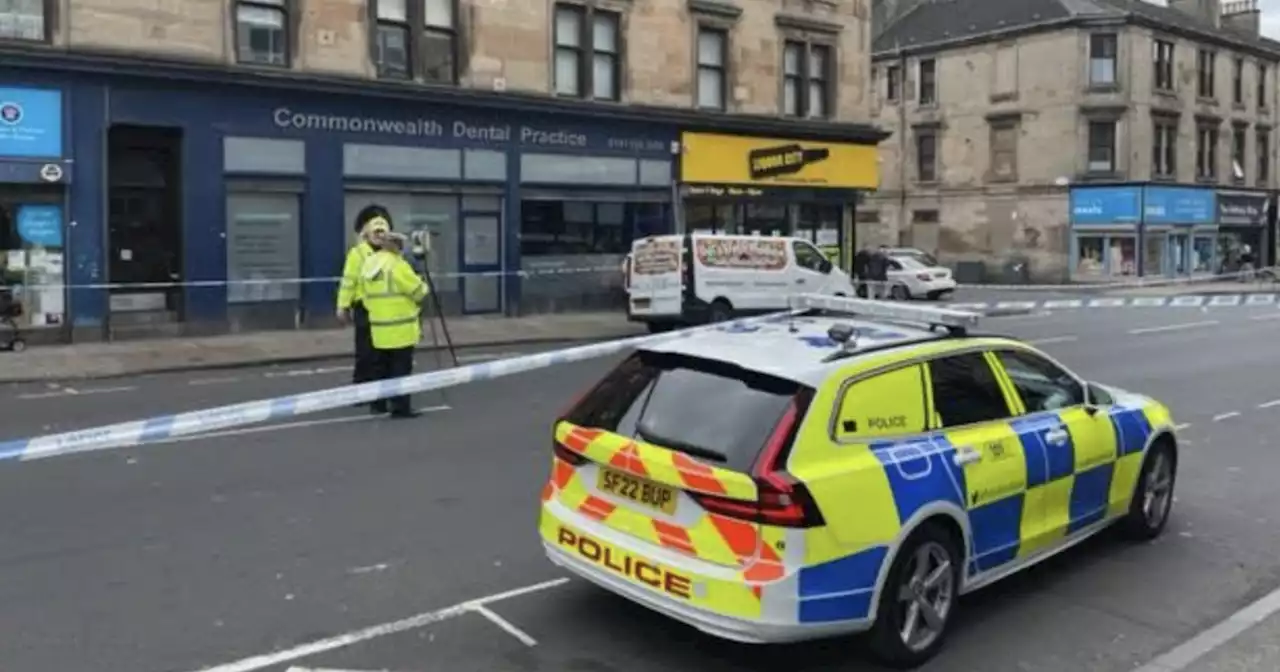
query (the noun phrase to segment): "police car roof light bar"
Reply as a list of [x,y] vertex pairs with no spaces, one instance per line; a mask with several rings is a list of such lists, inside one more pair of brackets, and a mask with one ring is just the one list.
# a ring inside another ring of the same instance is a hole
[[981,314],[943,308],[907,305],[882,301],[813,294],[802,294],[790,296],[789,305],[792,310],[819,310],[859,317],[927,325],[931,328],[941,326],[954,333],[964,334],[968,329],[977,328]]

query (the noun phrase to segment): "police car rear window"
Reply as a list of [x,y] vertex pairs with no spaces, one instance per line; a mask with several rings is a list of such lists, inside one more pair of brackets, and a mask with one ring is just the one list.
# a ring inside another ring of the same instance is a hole
[[577,425],[598,428],[690,454],[717,465],[741,472],[748,472],[793,398],[803,389],[800,384],[720,362],[674,354],[642,352],[633,355],[615,369],[564,418]]

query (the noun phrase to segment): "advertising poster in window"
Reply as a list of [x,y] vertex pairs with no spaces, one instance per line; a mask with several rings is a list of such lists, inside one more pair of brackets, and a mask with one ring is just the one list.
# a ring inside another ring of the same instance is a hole
[[715,268],[764,270],[775,271],[785,268],[787,264],[786,240],[719,238],[701,238],[696,240],[695,251],[699,263],[705,266]]
[[297,300],[301,287],[295,282],[269,282],[275,280],[282,281],[298,278],[300,273],[298,220],[290,213],[238,213],[231,218],[227,231],[227,276],[230,283],[227,296],[228,303],[244,303]]

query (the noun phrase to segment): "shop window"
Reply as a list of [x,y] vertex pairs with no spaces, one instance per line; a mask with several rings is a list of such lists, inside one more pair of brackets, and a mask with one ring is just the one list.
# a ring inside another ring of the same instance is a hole
[[737,218],[737,206],[730,204],[699,203],[694,202],[686,204],[684,214],[686,231],[693,233],[712,234],[737,234],[739,230]]
[[1244,58],[1236,57],[1233,63],[1232,98],[1235,105],[1244,105]]
[[786,40],[783,53],[783,111],[787,116],[826,118],[830,115],[831,87],[833,68],[833,49],[828,45]]
[[1154,80],[1155,88],[1160,91],[1171,92],[1175,90],[1174,67],[1174,42],[1157,39],[1154,43]]
[[299,299],[300,285],[295,282],[269,282],[273,280],[287,280],[301,277],[299,214],[299,194],[235,190],[227,194],[226,255],[228,287],[226,300],[230,303],[255,303],[273,301],[292,301]]
[[1215,69],[1216,55],[1212,50],[1200,49],[1197,54],[1197,95],[1201,98],[1211,99],[1215,97]]
[[917,182],[934,182],[938,179],[937,134],[935,129],[917,129],[915,133],[916,137],[916,158]]
[[619,67],[621,60],[621,16],[615,12],[608,12],[578,5],[556,4],[555,8],[554,29],[555,54],[554,59],[554,92],[559,95],[617,101],[620,97],[619,82]]
[[[822,249],[829,259],[837,260],[839,250],[839,235],[844,209],[839,205],[816,205],[804,204],[799,206],[798,213],[798,221],[799,229],[794,235],[809,240]],[[873,216],[875,211],[870,211]]]
[[1211,126],[1202,125],[1197,128],[1196,147],[1196,177],[1200,180],[1215,180],[1217,176],[1217,159],[1218,129]]
[[1176,176],[1177,119],[1156,118],[1153,124],[1152,171],[1153,177],[1162,178],[1172,178]]
[[1202,274],[1210,274],[1215,273],[1218,266],[1218,258],[1217,244],[1213,236],[1198,235],[1194,237],[1192,250],[1191,269],[1193,273]]
[[1264,187],[1269,185],[1270,181],[1270,156],[1271,152],[1270,137],[1270,130],[1262,128],[1257,128],[1255,132],[1256,140],[1256,153],[1257,157],[1256,180],[1257,186]]
[[697,41],[697,99],[699,108],[714,110],[725,110],[727,105],[727,52],[728,32],[722,29],[699,26]]
[[237,58],[240,63],[258,65],[287,66],[289,61],[289,41],[287,0],[239,0],[235,5],[235,27],[237,43]]
[[1088,145],[1087,168],[1090,173],[1115,173],[1117,168],[1116,155],[1116,123],[1113,119],[1103,121],[1091,121],[1088,125]]
[[50,28],[47,14],[52,3],[45,0],[10,0],[6,2],[0,2],[0,39],[35,41],[48,41],[50,37]]
[[918,100],[920,105],[929,105],[936,104],[937,98],[936,61],[933,59],[922,59],[919,63],[919,96]]
[[63,197],[60,189],[13,185],[0,188],[0,291],[9,291],[23,306],[23,314],[17,320],[20,326],[49,326],[62,324],[64,320],[64,290],[60,287],[50,287],[64,284],[64,228]]
[[791,229],[786,205],[771,203],[747,203],[744,208],[743,234],[750,235],[779,236],[790,235]]
[[1092,278],[1106,275],[1105,261],[1106,241],[1105,237],[1099,236],[1082,236],[1077,239],[1077,246],[1078,254],[1075,272],[1076,276],[1082,278]]
[[380,77],[402,79],[411,77],[409,51],[409,22],[406,4],[407,0],[375,0],[377,18],[375,36],[375,63]]
[[634,204],[576,201],[524,200],[521,209],[520,251],[522,256],[601,255],[622,255],[628,253],[633,236],[625,225],[630,211],[634,210]]
[[1090,62],[1089,81],[1091,86],[1114,86],[1117,82],[1117,63],[1118,41],[1117,35],[1113,33],[1098,33],[1090,35]]
[[1129,235],[1099,234],[1081,234],[1076,237],[1076,256],[1073,276],[1078,279],[1099,279],[1107,277],[1128,276],[1136,274],[1136,237]]

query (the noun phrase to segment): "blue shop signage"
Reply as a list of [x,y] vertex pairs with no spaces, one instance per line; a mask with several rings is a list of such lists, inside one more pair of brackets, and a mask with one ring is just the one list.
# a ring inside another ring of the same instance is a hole
[[52,89],[0,87],[0,157],[22,157],[53,158],[62,157],[62,126],[63,108],[61,91]]
[[1137,224],[1139,219],[1141,193],[1139,187],[1092,187],[1072,189],[1070,195],[1071,222],[1075,225],[1096,225]]
[[1216,203],[1215,194],[1212,190],[1206,189],[1171,187],[1147,187],[1144,201],[1145,222],[1149,224],[1178,224],[1187,225],[1210,224],[1216,221]]
[[31,246],[50,248],[63,248],[63,214],[62,207],[57,205],[20,205],[17,210],[16,217],[18,234],[24,243]]

